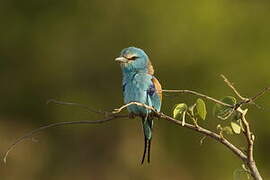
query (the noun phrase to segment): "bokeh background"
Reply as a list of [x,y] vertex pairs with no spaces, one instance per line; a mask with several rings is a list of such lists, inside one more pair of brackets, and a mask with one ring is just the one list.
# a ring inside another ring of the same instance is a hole
[[[122,49],[129,46],[135,46],[145,49],[155,68],[155,74],[166,89],[186,89],[195,90],[219,98],[232,94],[231,90],[225,85],[219,75],[224,73],[245,96],[251,96],[270,84],[270,50],[270,2],[265,0],[256,1],[248,0],[212,0],[192,1],[188,0],[174,1],[138,1],[115,0],[108,1],[88,0],[5,0],[0,2],[0,100],[0,146],[1,158],[7,148],[16,138],[33,129],[45,124],[64,121],[101,119],[99,115],[88,113],[78,108],[55,105],[46,105],[46,101],[51,98],[81,103],[96,109],[111,110],[122,105],[121,76],[119,65],[113,61]],[[224,147],[210,139],[206,139],[201,147],[199,142],[202,136],[194,132],[163,121],[155,121],[154,136],[152,148],[152,161],[150,165],[139,165],[143,149],[143,136],[139,119],[124,119],[98,125],[76,125],[50,129],[37,136],[38,143],[26,141],[18,146],[11,152],[6,165],[0,162],[0,177],[4,180],[23,180],[116,179],[142,179],[223,180],[233,179],[233,173],[241,167],[241,161]],[[260,109],[250,105],[248,118],[256,135],[255,156],[259,168],[265,179],[270,179],[270,133],[269,129],[270,123],[270,94],[267,94],[256,102],[264,108]],[[196,98],[189,95],[171,95],[164,97],[162,111],[170,115],[173,105],[180,102],[193,103]],[[207,120],[199,124],[214,129],[220,121],[211,116],[212,103],[207,103],[208,112]],[[244,140],[235,135],[230,138],[239,146],[243,146]]]

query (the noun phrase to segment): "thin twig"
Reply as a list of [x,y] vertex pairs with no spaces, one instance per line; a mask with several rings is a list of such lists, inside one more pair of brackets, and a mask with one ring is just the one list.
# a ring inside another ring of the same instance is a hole
[[244,104],[249,104],[249,103],[254,105],[258,108],[261,109],[261,105],[260,107],[259,105],[255,103],[255,100],[259,97],[263,95],[266,91],[270,90],[270,87],[266,88],[265,88],[260,92],[254,96],[250,98],[243,97],[237,90],[233,85],[233,83],[228,80],[224,75],[221,75],[221,76],[225,82],[233,91],[241,100],[240,102],[236,104],[234,110],[238,108],[239,107],[240,107]]
[[226,84],[228,85],[239,98],[244,101],[248,99],[242,96],[241,95],[236,89],[233,85],[233,83],[231,83],[222,73],[221,76]]
[[209,96],[205,95],[201,93],[195,92],[197,91],[185,90],[162,90],[162,92],[169,93],[184,93],[191,94],[207,99],[216,103],[224,106],[233,108],[234,106],[223,102]]
[[258,99],[260,97],[265,93],[270,90],[270,87],[266,87],[268,88],[265,88],[259,92],[259,93],[249,99],[253,100],[251,101],[254,101]]
[[4,163],[6,163],[7,157],[10,152],[11,151],[20,143],[25,140],[31,138],[36,134],[44,130],[49,128],[61,126],[66,125],[83,124],[97,124],[107,122],[115,119],[124,118],[128,117],[128,115],[113,115],[115,116],[111,116],[104,119],[92,121],[88,120],[81,121],[77,121],[63,122],[53,123],[48,125],[42,126],[29,132],[22,136],[16,139],[8,148],[3,159]]
[[82,108],[89,112],[98,113],[96,114],[100,114],[109,113],[104,111],[99,111],[88,107],[88,106],[81,104],[72,102],[58,101],[60,100],[50,99],[47,101],[47,104],[54,103],[54,104],[65,105],[73,106]]

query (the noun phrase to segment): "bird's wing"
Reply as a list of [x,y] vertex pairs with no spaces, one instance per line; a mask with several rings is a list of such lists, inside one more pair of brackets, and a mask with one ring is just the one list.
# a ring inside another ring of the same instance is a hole
[[160,111],[161,107],[162,95],[161,86],[159,82],[156,78],[152,76],[151,81],[151,83],[149,87],[148,88],[147,92],[147,96],[149,99],[148,104],[153,107],[158,111]]
[[155,88],[155,92],[156,92],[160,99],[161,102],[162,100],[162,87],[158,80],[157,80],[154,76],[151,80]]
[[126,102],[135,101],[137,101],[148,105],[153,107],[158,111],[160,110],[161,106],[161,99],[162,97],[161,86],[157,79],[153,76],[148,74],[142,73],[138,73],[134,78],[134,82],[130,84],[131,86],[126,88],[130,91],[126,93]]

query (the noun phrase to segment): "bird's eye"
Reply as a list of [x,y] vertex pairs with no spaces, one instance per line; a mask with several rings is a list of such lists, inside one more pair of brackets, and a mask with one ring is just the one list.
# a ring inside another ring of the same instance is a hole
[[139,57],[135,56],[133,56],[127,59],[131,60],[135,60]]

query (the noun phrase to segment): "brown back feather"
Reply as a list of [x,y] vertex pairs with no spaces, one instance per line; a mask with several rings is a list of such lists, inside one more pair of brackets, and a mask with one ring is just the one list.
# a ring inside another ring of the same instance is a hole
[[148,74],[153,75],[154,73],[154,69],[150,60],[148,62],[148,69],[147,67],[148,71]]
[[161,102],[162,100],[162,89],[161,85],[158,80],[154,77],[153,76],[152,81],[155,87],[156,91],[156,92],[160,98]]

